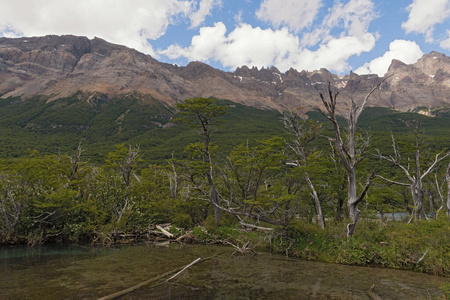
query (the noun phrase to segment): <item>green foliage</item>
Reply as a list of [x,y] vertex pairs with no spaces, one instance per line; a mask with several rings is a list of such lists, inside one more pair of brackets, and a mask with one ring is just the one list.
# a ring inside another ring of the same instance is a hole
[[273,242],[274,250],[307,259],[320,260],[330,262],[354,265],[373,265],[392,268],[413,270],[443,276],[450,276],[450,237],[448,233],[450,229],[450,221],[444,217],[437,220],[422,221],[414,225],[397,222],[390,222],[386,225],[382,225],[379,221],[363,220],[358,224],[358,229],[353,237],[347,240],[344,228],[342,223],[331,223],[322,231],[319,226],[297,221],[292,222],[288,228],[284,240]]
[[176,108],[181,109],[181,117],[174,120],[181,123],[188,123],[191,127],[203,130],[209,126],[213,126],[219,124],[224,120],[219,118],[226,114],[227,108],[226,106],[217,105],[215,100],[211,98],[190,98],[192,99],[187,99],[182,103],[177,103]]
[[191,228],[193,224],[193,223],[192,219],[190,215],[185,213],[177,213],[172,219],[172,223],[176,226],[180,228]]

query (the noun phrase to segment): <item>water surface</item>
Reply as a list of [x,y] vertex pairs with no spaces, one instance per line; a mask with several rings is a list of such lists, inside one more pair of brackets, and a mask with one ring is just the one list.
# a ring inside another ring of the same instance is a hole
[[377,294],[384,299],[443,299],[443,294],[438,287],[449,280],[429,275],[406,271],[347,266],[303,261],[269,253],[260,253],[256,256],[230,256],[234,249],[215,246],[173,244],[169,246],[157,246],[151,244],[105,248],[83,247],[68,247],[0,248],[0,299],[95,299],[130,287],[173,269],[188,264],[199,257],[207,257],[223,251],[222,254],[211,260],[199,263],[189,268],[169,283],[150,284],[124,296],[119,299],[370,299],[368,291],[373,284]]

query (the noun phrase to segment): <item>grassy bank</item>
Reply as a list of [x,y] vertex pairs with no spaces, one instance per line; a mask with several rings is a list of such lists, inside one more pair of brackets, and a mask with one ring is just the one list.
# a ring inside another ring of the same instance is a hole
[[358,225],[357,231],[351,239],[347,240],[344,223],[329,223],[323,231],[319,226],[300,222],[294,222],[285,230],[276,230],[272,232],[238,231],[230,227],[209,227],[208,230],[196,227],[193,232],[198,241],[206,243],[228,240],[238,246],[250,240],[255,249],[264,249],[294,257],[310,260],[351,265],[368,266],[417,271],[446,277],[450,277],[450,222],[445,216],[437,220],[422,221],[411,224],[406,224],[402,222],[391,222],[385,225],[373,220],[362,220]]

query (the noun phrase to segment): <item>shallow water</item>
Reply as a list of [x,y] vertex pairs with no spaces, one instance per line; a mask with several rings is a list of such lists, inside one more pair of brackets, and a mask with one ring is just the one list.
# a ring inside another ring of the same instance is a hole
[[345,266],[298,260],[268,253],[260,253],[256,256],[230,256],[234,249],[214,246],[188,245],[173,244],[169,246],[157,246],[152,244],[105,248],[81,247],[68,247],[0,248],[0,299],[95,299],[130,287],[173,269],[188,264],[199,257],[207,257],[223,251],[225,252],[211,260],[199,263],[189,268],[169,283],[156,283],[141,288],[119,299],[370,299],[367,292],[374,283],[376,293],[383,299],[443,299],[443,295],[438,286],[449,280],[433,276],[405,271]]

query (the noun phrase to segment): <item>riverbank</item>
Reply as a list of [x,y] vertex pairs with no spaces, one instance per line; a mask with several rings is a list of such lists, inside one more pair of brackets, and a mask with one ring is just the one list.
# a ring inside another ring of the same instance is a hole
[[253,249],[263,249],[293,257],[314,261],[350,265],[379,267],[395,269],[408,270],[446,277],[450,277],[450,221],[444,217],[437,220],[421,221],[410,224],[406,224],[402,222],[389,222],[383,226],[379,221],[369,220],[362,220],[358,225],[357,231],[351,239],[347,239],[344,223],[328,223],[324,231],[317,225],[298,222],[294,222],[285,231],[277,230],[269,232],[235,230],[230,227],[210,227],[206,229],[197,227],[191,232],[195,241],[207,244],[229,241],[237,246],[243,246],[244,242],[250,241]]
[[[205,221],[203,225],[188,229],[179,229],[166,223],[165,230],[160,226],[151,226],[147,231],[121,232],[98,231],[82,242],[92,245],[109,246],[119,244],[133,244],[141,242],[170,243],[224,244],[233,246],[237,254],[255,251],[268,251],[306,260],[348,265],[367,266],[416,271],[443,277],[450,277],[450,220],[444,216],[436,220],[423,221],[407,224],[401,221],[393,221],[383,224],[378,220],[364,219],[359,222],[355,235],[351,239],[347,239],[345,228],[345,222],[328,222],[323,231],[318,225],[294,220],[287,228],[274,228],[270,231],[266,231],[243,229],[231,222],[226,225],[216,226],[214,222]],[[62,244],[80,244],[80,240],[55,240],[46,240],[45,244],[51,243]],[[40,239],[36,245],[43,244]]]

